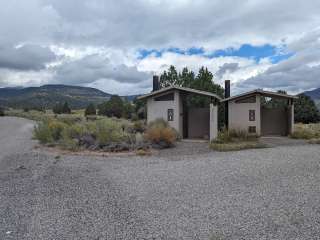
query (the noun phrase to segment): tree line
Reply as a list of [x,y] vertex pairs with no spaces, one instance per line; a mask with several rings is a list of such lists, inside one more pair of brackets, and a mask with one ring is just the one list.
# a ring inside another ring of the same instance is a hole
[[[164,88],[170,86],[176,85],[174,86],[186,87],[211,92],[223,98],[224,98],[224,88],[214,81],[214,76],[206,67],[201,67],[197,73],[194,72],[186,67],[181,70],[183,71],[177,71],[174,66],[171,66],[160,75],[160,88]],[[146,117],[146,105],[145,101],[135,99],[132,103],[126,100],[117,95],[113,95],[109,100],[97,105],[90,103],[85,110],[85,115],[95,115],[97,114],[112,117],[131,119],[142,119]],[[308,123],[320,122],[320,114],[314,101],[310,97],[303,94],[300,94],[296,100],[294,100],[295,108],[295,122]],[[208,97],[191,95],[184,99],[186,106],[191,107],[208,107],[210,103],[210,99]],[[64,104],[58,103],[53,107],[53,112],[56,114],[67,114],[71,113],[71,109],[66,101]],[[262,99],[263,105],[269,107],[285,107],[287,103],[280,99],[275,98],[268,101]],[[219,126],[222,127],[224,123],[224,104],[219,104]],[[285,93],[287,92],[279,90],[278,93]]]
[[[169,69],[163,72],[160,77],[160,88],[162,88],[174,85],[176,86],[187,87],[195,89],[200,90],[211,92],[216,94],[222,98],[224,98],[224,88],[214,82],[213,74],[205,67],[201,67],[197,75],[186,67],[179,73],[174,66],[170,66]],[[320,121],[320,115],[319,110],[316,105],[312,98],[308,96],[303,94],[298,94],[298,99],[294,100],[295,122],[304,123],[315,123]],[[186,100],[188,106],[204,107],[208,106],[210,100],[206,97],[197,96],[193,96]],[[283,100],[274,98],[267,102],[266,102],[264,98],[262,100],[264,105],[268,107],[284,107],[288,104]],[[224,121],[224,105],[220,103],[219,110],[219,124],[222,125]],[[286,94],[286,91],[280,90],[277,92]]]

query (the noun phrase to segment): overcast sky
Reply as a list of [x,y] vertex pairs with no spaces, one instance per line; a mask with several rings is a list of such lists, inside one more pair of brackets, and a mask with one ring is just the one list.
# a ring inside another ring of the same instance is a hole
[[0,0],[0,87],[25,86],[37,86],[45,84],[65,84],[95,87],[104,91],[123,95],[150,92],[153,73],[159,74],[171,64],[180,69],[186,66],[195,71],[202,65],[207,67],[214,73],[216,82],[222,84],[224,79],[231,79],[233,94],[256,88],[271,90],[283,89],[293,93],[320,87],[320,0],[314,0],[152,0],[19,0]]

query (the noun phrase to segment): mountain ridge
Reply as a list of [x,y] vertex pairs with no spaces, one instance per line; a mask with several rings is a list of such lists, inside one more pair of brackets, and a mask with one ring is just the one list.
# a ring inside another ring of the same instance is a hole
[[[49,84],[38,87],[29,87],[23,88],[19,87],[15,88],[0,88],[0,106],[17,108],[40,107],[47,108],[51,108],[57,103],[68,102],[71,108],[77,109],[84,108],[90,103],[98,104],[108,100],[112,95],[112,94],[104,92],[95,88],[89,87],[76,86],[59,84]],[[133,100],[136,95],[130,96],[124,96],[123,98],[130,100]]]
[[319,110],[320,110],[320,87],[309,91],[306,91],[302,94],[304,94],[312,98],[315,102]]

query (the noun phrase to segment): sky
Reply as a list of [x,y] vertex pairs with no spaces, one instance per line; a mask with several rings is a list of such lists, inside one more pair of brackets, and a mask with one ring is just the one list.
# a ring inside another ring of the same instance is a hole
[[41,0],[0,0],[0,87],[31,86],[38,86],[46,84],[62,84],[94,87],[109,93],[123,95],[139,94],[150,92],[152,85],[152,75],[161,73],[173,64],[179,71],[185,66],[196,72],[202,66],[207,67],[214,75],[214,81],[222,85],[225,79],[231,80],[233,94],[259,88],[267,90],[285,90],[292,94],[320,87],[320,0],[314,0],[196,0]]

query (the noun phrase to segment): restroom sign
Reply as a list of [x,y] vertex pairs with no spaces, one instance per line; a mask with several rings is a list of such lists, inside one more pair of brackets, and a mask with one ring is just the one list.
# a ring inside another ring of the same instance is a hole
[[167,121],[173,121],[174,119],[174,113],[173,109],[168,109],[168,115],[167,113],[168,117],[167,115]]

